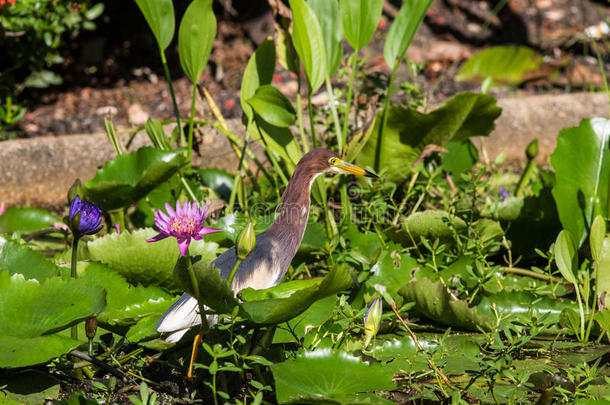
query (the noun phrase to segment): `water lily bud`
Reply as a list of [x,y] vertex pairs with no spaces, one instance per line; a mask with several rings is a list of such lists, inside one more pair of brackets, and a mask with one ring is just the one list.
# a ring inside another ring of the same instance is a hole
[[526,149],[526,155],[528,159],[528,160],[532,160],[537,156],[539,151],[538,145],[538,141],[539,140],[535,139],[529,143]]
[[250,252],[254,249],[256,242],[256,236],[254,230],[254,224],[251,222],[249,222],[239,235],[237,243],[237,256],[239,260],[244,260]]
[[93,339],[95,336],[97,330],[98,322],[96,317],[93,317],[86,320],[85,327],[86,335],[88,339]]
[[95,234],[102,228],[102,210],[94,204],[79,199],[81,198],[77,195],[71,202],[67,224],[70,228],[75,236],[78,238],[84,235]]
[[364,347],[367,348],[371,340],[378,332],[382,316],[382,300],[376,297],[366,313],[364,317],[365,343]]

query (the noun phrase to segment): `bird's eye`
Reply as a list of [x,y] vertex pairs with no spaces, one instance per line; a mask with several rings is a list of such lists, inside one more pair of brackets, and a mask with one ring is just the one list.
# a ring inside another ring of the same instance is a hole
[[334,157],[329,159],[329,164],[331,165],[335,165],[337,161],[337,158]]

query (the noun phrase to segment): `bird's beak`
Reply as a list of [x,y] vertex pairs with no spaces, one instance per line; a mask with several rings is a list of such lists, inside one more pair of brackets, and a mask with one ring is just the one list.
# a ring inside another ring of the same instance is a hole
[[371,172],[349,163],[341,159],[336,159],[336,161],[331,165],[341,173],[350,174],[361,176],[369,177],[378,178],[378,176]]

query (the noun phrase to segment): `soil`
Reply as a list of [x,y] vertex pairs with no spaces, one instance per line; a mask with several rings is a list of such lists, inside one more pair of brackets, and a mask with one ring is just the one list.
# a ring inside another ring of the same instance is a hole
[[[610,8],[605,1],[575,0],[512,0],[499,10],[495,11],[503,1],[437,0],[430,9],[408,53],[409,59],[424,66],[415,79],[404,64],[398,72],[397,83],[408,82],[416,84],[426,95],[429,104],[437,104],[461,91],[478,91],[480,84],[454,81],[461,62],[488,45],[517,44],[530,46],[545,55],[545,66],[560,66],[559,75],[551,76],[545,68],[518,89],[500,88],[491,91],[499,98],[515,92],[522,94],[556,93],[601,87],[603,83],[597,59],[587,43],[576,40],[585,28],[603,22],[609,14]],[[20,137],[52,136],[103,132],[105,116],[110,116],[117,126],[126,127],[142,125],[149,115],[156,119],[171,119],[174,115],[170,95],[153,38],[134,2],[107,2],[105,13],[98,22],[98,30],[79,36],[64,52],[65,62],[55,70],[64,77],[63,85],[42,90],[29,90],[20,97],[29,102],[29,111],[20,123]],[[218,33],[209,63],[200,81],[209,90],[225,118],[240,117],[239,89],[242,74],[251,53],[264,38],[273,34],[273,16],[265,0],[220,1],[227,8],[217,7]],[[383,40],[399,5],[399,0],[384,3],[384,16],[370,46],[360,52],[367,60],[364,70],[369,76],[387,80],[388,68],[383,58]],[[192,84],[181,74],[175,38],[167,52],[173,83],[181,113],[187,116],[190,105]],[[296,93],[295,77],[278,67],[273,83],[289,97]],[[178,19],[189,2],[174,1]],[[608,67],[608,45],[601,40],[599,48]],[[200,103],[199,112],[205,116],[209,114],[207,103]],[[404,94],[397,94],[397,102],[405,102]],[[318,101],[326,101],[323,94]]]

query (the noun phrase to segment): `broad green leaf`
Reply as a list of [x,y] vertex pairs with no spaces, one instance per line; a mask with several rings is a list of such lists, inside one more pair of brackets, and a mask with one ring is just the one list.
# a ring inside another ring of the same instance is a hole
[[558,236],[554,246],[554,253],[556,264],[562,275],[567,281],[573,284],[577,283],[576,277],[574,273],[576,270],[577,265],[576,246],[573,238],[568,230],[562,230]]
[[[245,214],[239,212],[237,213],[232,213],[220,218],[213,226],[215,228],[223,231],[209,235],[208,239],[219,243],[229,241],[228,246],[234,246],[240,233],[243,230],[250,220]],[[254,229],[256,234],[262,232],[268,228],[274,219],[271,215],[267,217],[257,218]],[[214,238],[218,235],[218,239]]]
[[[172,290],[178,289],[173,274],[175,264],[180,255],[176,239],[171,237],[157,242],[145,242],[158,233],[150,228],[130,232],[124,231],[119,234],[114,233],[106,235],[88,243],[88,247],[90,259],[106,264],[128,280],[131,284],[155,285]],[[210,261],[215,259],[218,245],[212,242],[191,240],[189,251],[192,256],[202,255],[202,260]]]
[[267,39],[260,44],[249,60],[242,78],[240,93],[240,101],[245,117],[252,118],[252,109],[246,101],[253,96],[258,88],[263,85],[267,85],[271,83],[275,71],[276,55],[273,40]]
[[293,27],[292,38],[295,48],[304,67],[311,93],[317,91],[322,84],[326,76],[327,68],[326,53],[322,31],[319,23],[314,13],[304,0],[289,0],[293,15]]
[[329,77],[333,76],[340,65],[343,54],[341,42],[343,38],[343,31],[341,21],[339,14],[339,6],[337,0],[307,0],[308,4],[316,16],[321,28],[325,46],[328,72]]
[[61,218],[51,213],[46,210],[32,207],[19,208],[14,207],[8,209],[2,214],[0,216],[0,233],[27,232],[31,232],[46,228],[48,228],[52,223],[61,222]]
[[279,127],[288,127],[294,124],[296,119],[296,112],[290,101],[276,88],[270,85],[261,85],[252,97],[247,100],[248,103],[261,118],[272,125]]
[[399,289],[408,283],[412,278],[412,271],[417,266],[417,262],[407,254],[399,254],[400,249],[388,249],[383,252],[375,264],[371,269],[372,276],[366,282],[372,292],[377,291],[381,289],[389,294],[394,298]]
[[451,215],[444,211],[436,210],[425,210],[427,211],[416,212],[405,218],[400,229],[395,231],[390,235],[392,239],[405,245],[412,245],[413,242],[418,243],[422,237],[432,241],[438,239],[442,241],[451,241],[457,234],[462,232],[466,227],[466,223],[458,217]]
[[409,283],[400,289],[398,293],[404,297],[406,301],[410,301],[415,303],[415,310],[430,319],[445,325],[472,331],[478,331],[480,327],[485,330],[491,330],[491,325],[490,320],[487,316],[477,313],[476,307],[469,307],[467,303],[454,297],[441,282],[433,282],[425,278]]
[[579,248],[585,240],[594,217],[599,214],[607,217],[609,212],[608,196],[610,177],[610,151],[609,147],[610,133],[610,121],[604,118],[583,119],[579,126],[563,129],[558,135],[556,148],[550,159],[556,175],[556,182],[552,192],[563,228],[571,231]]
[[383,111],[379,112],[372,133],[356,159],[356,164],[362,167],[371,167],[377,172],[387,167],[389,178],[393,181],[404,180],[412,170],[411,166],[427,145],[431,144],[445,146],[452,141],[463,141],[473,136],[486,136],[493,130],[495,119],[500,115],[501,109],[496,106],[496,100],[488,95],[469,93],[461,93],[446,102],[444,106],[428,114],[423,114],[415,110],[400,106],[392,106],[388,112],[388,119],[384,134],[380,137],[379,130],[382,120]]
[[307,225],[304,233],[303,238],[299,247],[298,254],[308,254],[321,249],[325,247],[328,241],[326,234],[322,225],[318,222],[309,221]]
[[338,298],[334,294],[315,302],[304,312],[283,324],[280,324],[274,335],[273,343],[288,343],[292,342],[297,343],[293,334],[289,330],[295,333],[298,338],[303,338],[311,328],[318,327],[328,320],[332,315],[336,307]]
[[181,21],[178,34],[179,50],[179,56],[181,65],[186,75],[190,78],[193,83],[197,83],[206,65],[211,52],[216,32],[216,19],[212,7],[212,0],[193,0],[188,7]]
[[447,153],[443,154],[441,160],[444,169],[453,175],[453,180],[457,182],[462,181],[458,174],[468,171],[475,165],[479,158],[478,151],[470,139],[459,142],[449,142],[446,147]]
[[248,301],[240,304],[241,307],[251,321],[258,324],[264,324],[268,325],[282,323],[294,318],[302,313],[312,305],[316,301],[328,297],[348,288],[352,285],[352,280],[348,270],[344,267],[340,266],[335,266],[322,280],[319,284],[304,288],[295,292],[286,298],[267,299],[255,301]]
[[377,27],[382,12],[383,0],[340,0],[340,10],[343,29],[348,43],[355,49],[361,49],[369,43]]
[[128,325],[136,323],[139,319],[153,315],[159,317],[164,313],[174,301],[176,297],[155,286],[134,286],[128,283],[125,278],[106,265],[96,262],[86,262],[79,271],[79,279],[85,279],[88,285],[97,286],[104,289],[107,293],[106,299],[107,303],[106,307],[97,317],[99,322],[115,325]]
[[136,343],[141,341],[154,335],[158,335],[158,333],[155,329],[156,324],[159,320],[159,315],[152,315],[140,319],[134,326],[132,326],[126,334],[125,337],[128,341],[132,343]]
[[379,364],[367,364],[359,358],[343,352],[326,349],[322,349],[312,352],[306,352],[295,359],[272,365],[271,369],[275,378],[277,401],[281,403],[292,401],[308,402],[314,400],[333,400],[342,403],[359,403],[357,394],[373,391],[391,390],[396,387],[392,380],[393,374],[391,369],[383,367]]
[[67,353],[81,345],[83,342],[55,334],[32,337],[20,337],[0,334],[0,368],[6,367],[13,368],[30,366],[45,363],[55,358]]
[[594,261],[600,260],[602,256],[603,247],[604,243],[604,239],[606,235],[606,224],[604,219],[602,215],[597,215],[593,221],[590,232],[589,243],[590,245],[591,255]]
[[122,154],[107,162],[102,168],[98,170],[95,177],[83,185],[85,196],[89,198],[104,210],[111,210],[124,207],[137,202],[155,188],[167,180],[181,168],[185,162],[183,155],[177,152],[169,151],[163,151],[150,147],[144,147],[128,154]]
[[40,404],[44,404],[48,401],[57,400],[60,394],[60,381],[50,374],[37,370],[24,370],[19,372],[3,374],[3,388],[0,392],[0,403],[7,405]]
[[489,47],[471,57],[461,68],[456,77],[456,80],[484,82],[487,79],[491,79],[493,85],[518,85],[527,79],[529,74],[536,71],[543,62],[542,56],[532,49],[524,46],[498,46],[494,47]]
[[0,270],[7,270],[10,275],[21,274],[27,279],[34,279],[41,281],[60,275],[60,270],[55,264],[45,258],[43,254],[32,250],[32,249],[16,240],[10,239],[0,235]]
[[165,50],[170,44],[174,34],[175,28],[175,20],[172,0],[136,0],[137,5],[144,16],[155,37],[156,40],[161,50]]
[[405,55],[408,47],[411,43],[416,32],[433,0],[408,0],[403,2],[401,7],[388,32],[384,46],[384,57],[387,65],[391,68],[394,66],[396,59],[402,59]]
[[207,168],[205,169],[201,169],[197,172],[201,180],[201,184],[213,190],[218,195],[226,201],[229,201],[231,192],[233,187],[233,176],[227,172],[223,170],[215,168]]
[[313,279],[295,280],[280,283],[279,285],[268,288],[267,289],[257,290],[250,288],[245,289],[240,291],[238,295],[244,301],[251,301],[267,299],[287,298],[297,291],[314,286],[316,286],[321,282],[322,278]]

